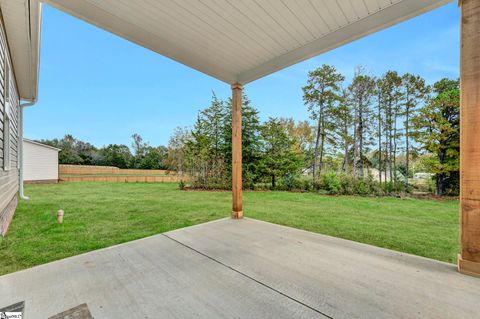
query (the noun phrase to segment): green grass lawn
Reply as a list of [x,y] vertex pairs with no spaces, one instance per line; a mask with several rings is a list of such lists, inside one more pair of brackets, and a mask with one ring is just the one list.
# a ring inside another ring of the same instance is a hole
[[[26,185],[26,193],[32,198],[27,202],[22,200],[6,237],[0,240],[0,275],[62,258],[159,233],[228,216],[230,212],[230,192],[208,192],[180,191],[177,184],[145,183],[97,183],[64,183],[53,185]],[[411,199],[322,196],[308,193],[268,192],[245,192],[244,197],[244,208],[246,216],[271,222],[414,254],[454,263],[458,249],[458,201],[432,201]],[[65,211],[64,224],[56,224],[56,212],[59,208]]]

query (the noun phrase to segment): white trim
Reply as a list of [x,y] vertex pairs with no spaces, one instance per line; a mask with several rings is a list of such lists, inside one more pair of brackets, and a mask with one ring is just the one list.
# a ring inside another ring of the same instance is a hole
[[40,66],[41,39],[42,13],[42,3],[38,0],[30,0],[30,11],[28,14],[30,19],[30,23],[29,30],[31,35],[30,42],[30,50],[29,50],[31,65],[30,63],[31,84],[32,90],[32,94],[29,98],[23,97],[19,94],[19,99],[27,99],[35,103],[38,97]]
[[20,103],[19,107],[20,111],[20,116],[19,121],[20,125],[19,130],[19,141],[21,141],[19,144],[19,160],[20,164],[19,173],[19,189],[20,197],[25,200],[29,200],[29,197],[25,196],[24,189],[24,153],[23,149],[24,143],[23,133],[24,129],[23,130],[24,124],[24,108],[32,106],[36,103],[32,102],[28,102],[26,103]]
[[40,58],[41,24],[42,10],[42,4],[37,0],[28,0],[0,1],[0,7],[3,18],[3,24],[5,28],[5,36],[11,57],[12,72],[15,76],[16,84],[15,83],[18,94],[20,100],[36,101],[38,94],[38,89]]
[[38,142],[25,138],[23,138],[23,141],[29,143],[33,144],[47,148],[52,149],[57,151],[61,151],[61,149],[48,145]]

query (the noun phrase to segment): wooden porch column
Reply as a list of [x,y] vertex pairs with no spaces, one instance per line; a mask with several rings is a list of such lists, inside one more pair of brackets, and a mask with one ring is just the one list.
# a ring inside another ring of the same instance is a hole
[[461,253],[458,259],[458,267],[459,271],[466,274],[480,276],[480,0],[462,0],[458,2],[461,7],[461,61],[460,74],[461,86],[460,153],[460,192],[461,226]]
[[233,84],[232,87],[232,196],[233,204],[231,217],[234,219],[238,219],[243,218],[242,197],[242,98],[243,86],[240,84]]

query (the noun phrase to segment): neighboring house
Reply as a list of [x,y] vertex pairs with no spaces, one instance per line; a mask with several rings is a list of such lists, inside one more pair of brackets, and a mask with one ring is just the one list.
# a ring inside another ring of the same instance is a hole
[[34,183],[57,183],[59,178],[59,171],[58,154],[60,149],[24,138],[23,141],[23,170],[24,168],[23,178],[25,182]]
[[420,173],[416,173],[413,175],[413,179],[418,180],[426,180],[433,179],[431,178],[435,175],[431,173],[419,172]]
[[21,182],[22,138],[23,107],[33,105],[37,98],[40,27],[41,6],[35,1],[23,0],[15,1],[0,1],[0,139],[0,236],[5,234],[16,210],[19,196],[23,196],[23,186]]
[[[365,176],[371,175],[374,180],[380,181],[380,177],[383,183],[385,181],[389,182],[390,180],[390,172],[388,169],[386,172],[382,170],[382,172],[375,168],[370,168],[367,170],[366,168],[365,172]],[[405,175],[398,171],[394,172],[392,172],[392,176],[394,176],[399,180],[403,180],[405,179]]]

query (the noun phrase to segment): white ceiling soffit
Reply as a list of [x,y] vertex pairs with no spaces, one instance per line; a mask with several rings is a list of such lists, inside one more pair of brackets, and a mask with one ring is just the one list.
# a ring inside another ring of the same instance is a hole
[[0,8],[2,13],[5,26],[8,45],[10,49],[12,62],[19,93],[21,99],[36,101],[38,89],[39,55],[40,43],[41,17],[41,4],[34,0],[0,0]]
[[209,75],[228,83],[247,83],[304,60],[447,3],[452,0],[134,0],[44,0],[50,5],[79,18]]

